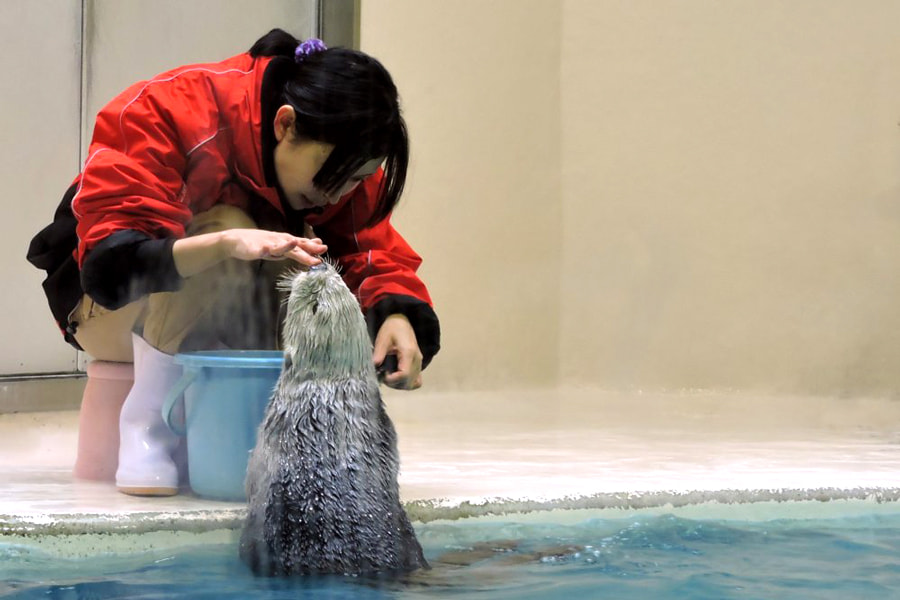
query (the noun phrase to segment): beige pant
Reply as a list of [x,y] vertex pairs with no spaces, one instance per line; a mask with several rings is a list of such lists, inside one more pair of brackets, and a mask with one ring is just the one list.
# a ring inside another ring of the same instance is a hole
[[[86,295],[72,313],[71,320],[77,323],[75,338],[85,351],[98,361],[133,362],[131,332],[138,332],[149,344],[170,355],[182,351],[226,348],[243,349],[270,349],[278,347],[279,303],[274,284],[277,277],[288,266],[284,262],[260,261],[249,262],[231,259],[184,280],[183,287],[177,291],[151,294],[114,311],[103,308]],[[195,216],[187,229],[188,236],[236,228],[255,228],[256,224],[247,214],[235,207],[221,205]]]

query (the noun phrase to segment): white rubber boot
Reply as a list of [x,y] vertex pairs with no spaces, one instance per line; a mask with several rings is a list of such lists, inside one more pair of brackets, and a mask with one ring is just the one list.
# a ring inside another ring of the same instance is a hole
[[178,470],[172,456],[179,442],[178,436],[169,429],[162,418],[161,409],[167,394],[181,376],[182,367],[174,363],[174,357],[157,350],[139,336],[133,334],[134,362],[134,384],[122,407],[119,425],[120,443],[116,483],[119,491],[130,495],[147,496],[170,496],[178,493]]

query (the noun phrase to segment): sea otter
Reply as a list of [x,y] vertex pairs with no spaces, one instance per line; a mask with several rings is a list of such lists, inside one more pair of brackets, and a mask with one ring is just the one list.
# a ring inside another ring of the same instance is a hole
[[338,574],[355,575],[391,572],[402,573],[428,566],[407,515],[399,501],[396,432],[382,402],[367,327],[359,305],[333,265],[326,262],[285,278],[280,285],[288,294],[283,333],[284,363],[249,460],[246,479],[248,513],[240,541],[240,556],[258,575]]

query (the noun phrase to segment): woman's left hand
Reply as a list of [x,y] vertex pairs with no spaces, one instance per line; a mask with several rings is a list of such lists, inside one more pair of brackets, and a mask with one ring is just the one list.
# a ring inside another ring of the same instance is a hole
[[391,388],[409,390],[416,389],[422,386],[422,378],[421,374],[423,356],[419,348],[414,330],[406,317],[401,314],[392,314],[384,321],[375,339],[373,359],[376,367],[381,365],[387,355],[397,355],[397,370],[392,373],[385,373],[383,382]]

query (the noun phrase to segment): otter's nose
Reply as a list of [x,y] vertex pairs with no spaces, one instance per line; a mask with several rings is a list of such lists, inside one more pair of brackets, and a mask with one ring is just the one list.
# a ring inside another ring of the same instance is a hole
[[323,271],[327,270],[327,266],[324,262],[316,265],[310,266],[309,271]]

